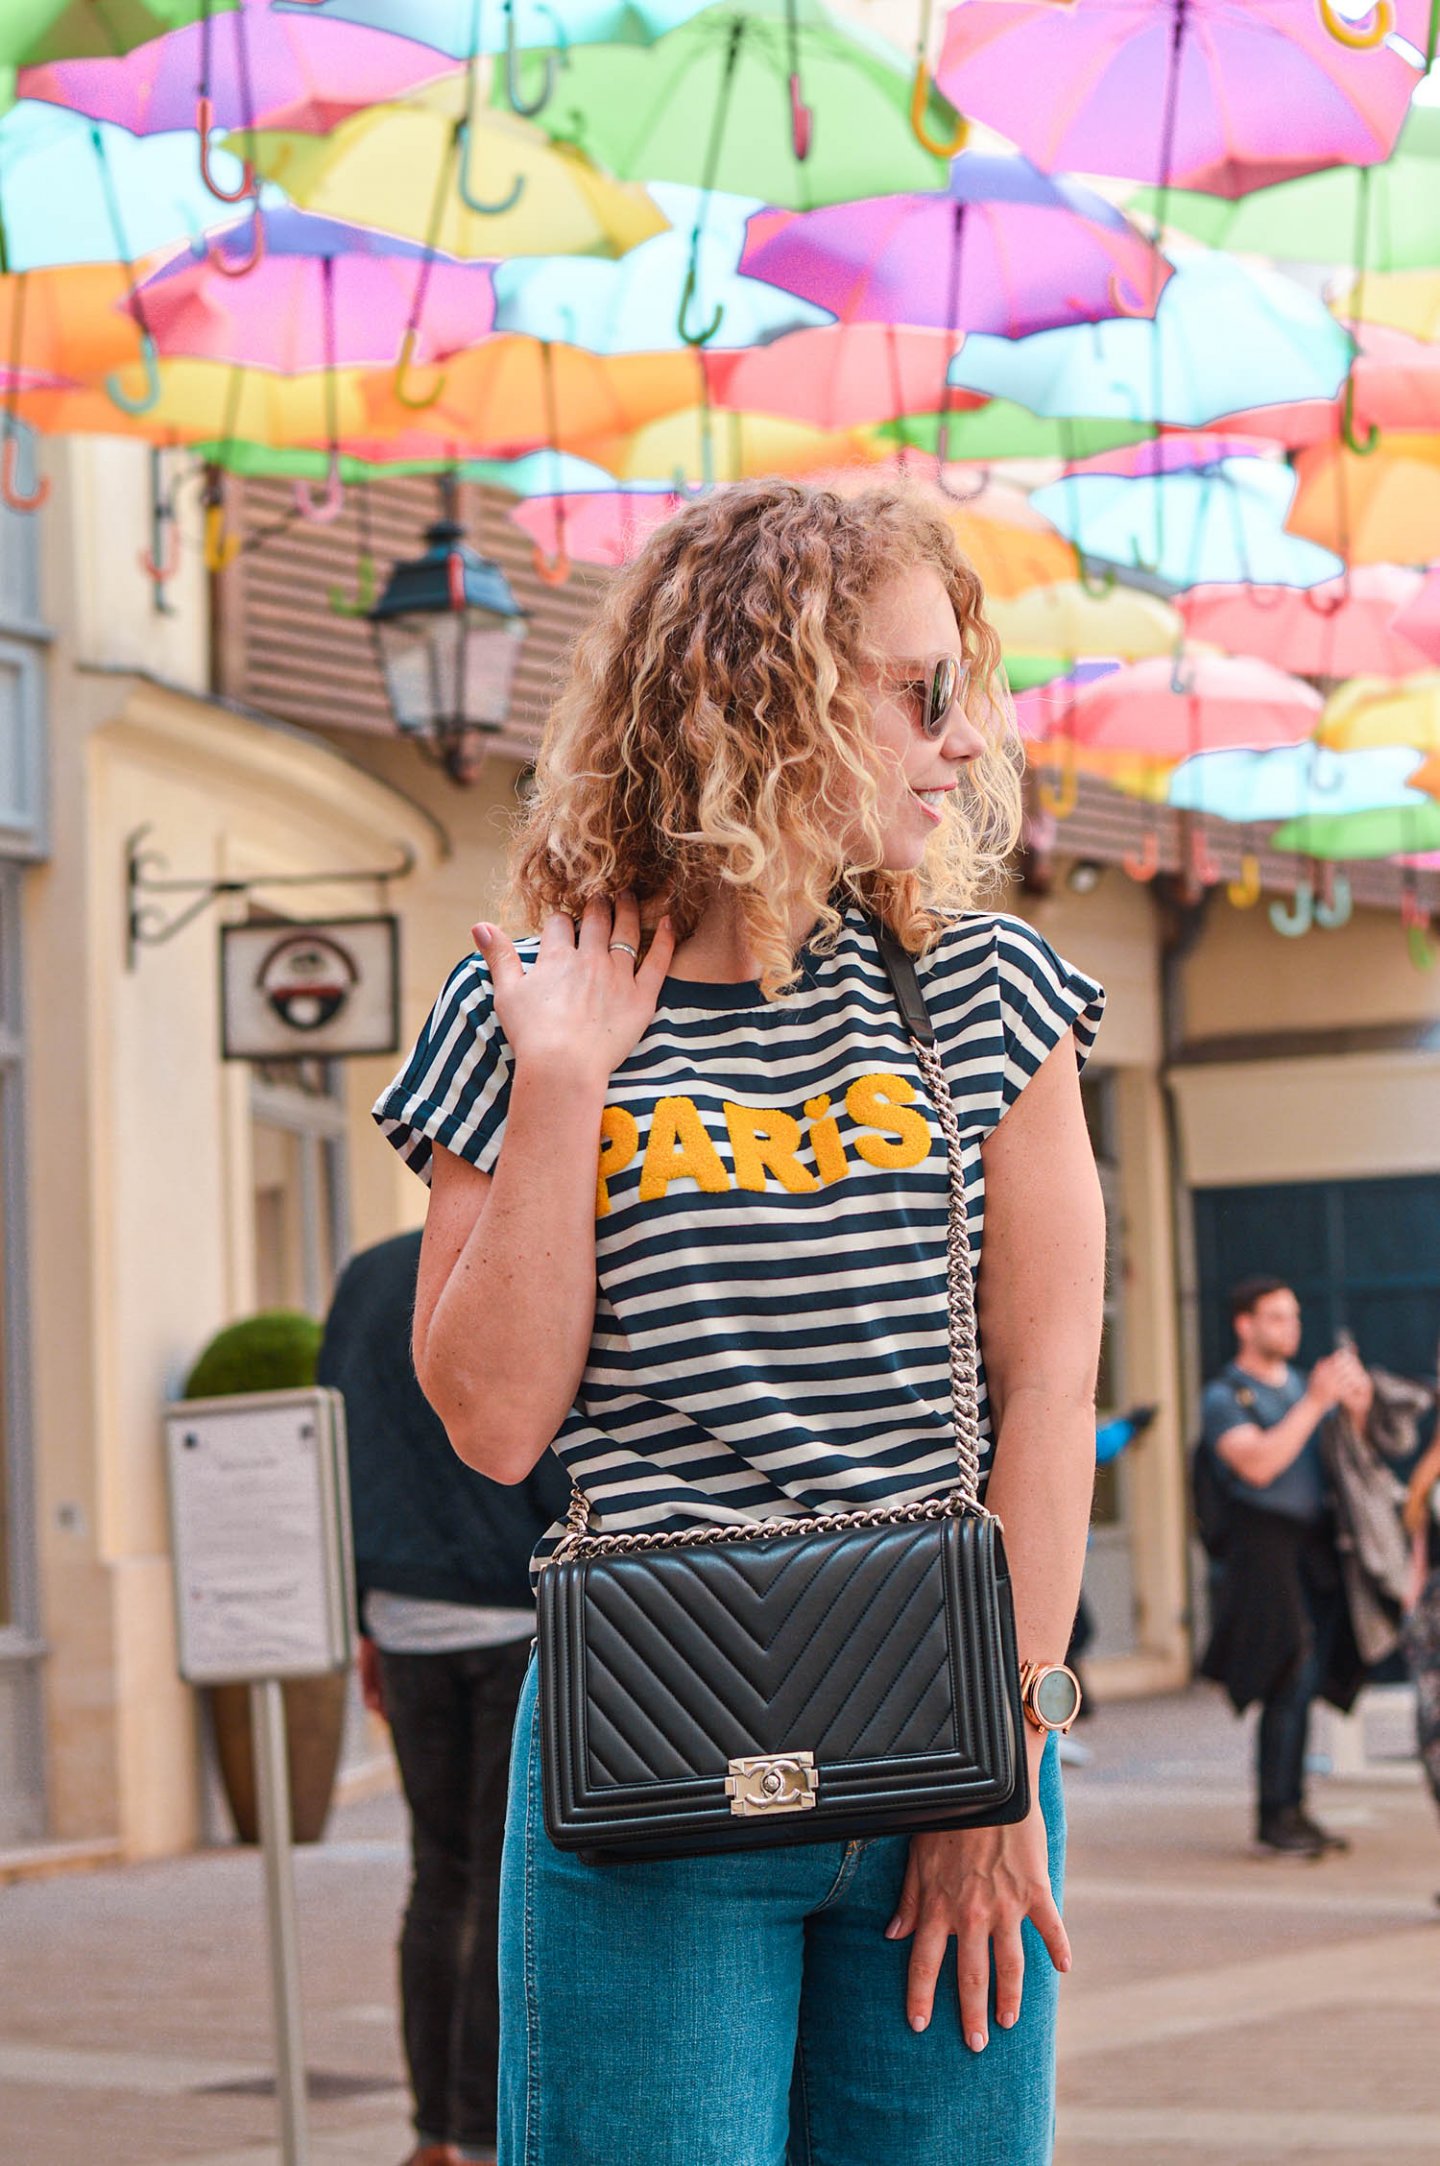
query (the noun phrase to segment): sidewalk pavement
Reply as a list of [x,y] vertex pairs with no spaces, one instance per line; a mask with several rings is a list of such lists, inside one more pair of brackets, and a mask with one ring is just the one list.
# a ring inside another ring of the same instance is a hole
[[[1360,2166],[1440,2158],[1440,1826],[1418,1779],[1316,1783],[1314,1809],[1354,1842],[1351,1854],[1312,1865],[1250,1856],[1247,1733],[1207,1690],[1174,1699],[1107,1708],[1086,1730],[1092,1763],[1067,1775],[1071,1833],[1068,1915],[1077,1965],[1064,1990],[1058,2166],[1268,2166],[1274,2161]],[[172,1861],[20,1882],[0,1891],[0,2161],[19,2166],[276,2166],[259,1868],[254,1853],[225,1849]],[[394,2008],[394,1933],[406,1881],[402,1813],[393,1795],[341,1810],[325,1844],[298,1853],[314,2166],[397,2166],[410,2145]],[[940,2161],[875,2161],[873,2166],[942,2166]]]

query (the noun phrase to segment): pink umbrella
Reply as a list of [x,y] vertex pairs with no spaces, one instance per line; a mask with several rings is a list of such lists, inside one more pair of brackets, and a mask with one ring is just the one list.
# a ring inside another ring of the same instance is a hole
[[1030,721],[1048,713],[1050,739],[1061,737],[1090,752],[1174,762],[1200,752],[1226,747],[1261,749],[1302,742],[1310,737],[1324,705],[1318,693],[1299,679],[1258,659],[1190,654],[1175,661],[1168,657],[1146,659],[1058,691],[1053,685],[1044,689],[1052,696]]
[[1262,439],[1256,436],[1197,430],[1171,432],[1133,444],[1120,446],[1068,463],[1066,474],[1100,473],[1135,478],[1201,469],[1231,458],[1259,455],[1266,447]]
[[[779,415],[831,430],[871,425],[934,409],[956,342],[949,331],[884,324],[823,325],[792,332],[766,345],[731,351],[708,351],[705,358],[712,400],[718,407]],[[954,391],[950,402],[954,412],[984,405],[980,395]]]
[[516,504],[509,515],[550,562],[565,558],[618,569],[636,555],[648,537],[680,508],[685,499],[670,492],[613,491],[530,498]]
[[176,30],[116,57],[63,60],[19,71],[19,96],[59,104],[142,135],[196,127],[198,97],[208,100],[208,123],[224,130],[260,126],[323,135],[359,108],[396,99],[437,76],[457,72],[460,63],[405,37],[309,13],[272,12],[264,0],[244,0],[240,8]]
[[1304,590],[1247,586],[1199,586],[1175,598],[1190,637],[1234,654],[1259,657],[1306,678],[1343,678],[1361,674],[1398,678],[1428,668],[1430,657],[1398,628],[1397,614],[1421,590],[1421,574],[1397,565],[1375,564],[1356,567],[1347,577]]
[[1440,664],[1440,566],[1433,566],[1421,576],[1421,583],[1395,620],[1395,631],[1416,646],[1425,655],[1427,664]]
[[[264,209],[212,236],[212,257],[180,256],[141,284],[146,323],[161,356],[208,358],[291,374],[324,367],[393,364],[408,335],[414,360],[429,363],[463,350],[493,330],[495,306],[491,264],[434,256],[415,242],[282,206]],[[232,261],[254,262],[242,280],[233,276]]]
[[1311,0],[1088,0],[1070,9],[1045,0],[969,0],[951,9],[936,83],[958,110],[999,130],[1044,169],[1107,174],[1230,197],[1339,163],[1370,165],[1387,159],[1420,76],[1385,35],[1392,28],[1423,53],[1427,49],[1431,0],[1390,0],[1350,32],[1330,5]]

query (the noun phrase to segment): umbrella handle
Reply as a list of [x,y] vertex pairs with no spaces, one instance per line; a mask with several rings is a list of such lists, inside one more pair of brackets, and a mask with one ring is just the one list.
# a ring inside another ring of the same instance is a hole
[[1149,882],[1157,876],[1159,869],[1159,839],[1156,831],[1152,829],[1146,833],[1138,850],[1126,851],[1122,860],[1124,870],[1133,879],[1139,882]]
[[225,252],[213,238],[207,241],[205,254],[209,267],[218,274],[231,279],[242,278],[258,267],[264,258],[266,250],[266,234],[257,199],[253,214],[253,236],[249,253],[242,259],[236,259]]
[[1118,271],[1110,271],[1107,281],[1107,293],[1115,315],[1120,318],[1152,320],[1158,299],[1158,291],[1148,302],[1144,298],[1132,299],[1125,291],[1126,281],[1125,274]]
[[698,280],[698,267],[696,251],[692,248],[680,299],[676,325],[677,334],[686,345],[695,348],[706,346],[718,333],[724,320],[724,303],[717,303],[710,321],[703,330],[693,331],[688,326],[688,320],[695,298]]
[[206,571],[212,574],[218,574],[228,569],[241,553],[242,543],[240,537],[229,535],[226,530],[223,504],[217,502],[206,505],[204,519],[203,560]]
[[1077,550],[1078,579],[1083,590],[1091,599],[1102,599],[1113,591],[1117,583],[1118,573],[1116,567],[1110,566],[1098,574],[1092,571],[1087,564],[1082,552]]
[[789,78],[792,150],[797,162],[804,162],[812,148],[814,113],[804,100],[799,74],[792,73]]
[[238,203],[256,192],[256,173],[249,159],[242,160],[242,179],[234,190],[227,189],[215,179],[210,164],[213,106],[209,95],[202,94],[197,100],[195,125],[198,139],[201,178],[208,192],[219,201],[232,204]]
[[930,134],[926,118],[932,86],[930,71],[922,50],[917,60],[911,95],[909,118],[913,135],[922,148],[936,158],[948,160],[962,152],[968,139],[970,124],[965,117],[957,115],[955,128],[950,139],[942,139]]
[[1269,912],[1270,923],[1275,931],[1289,938],[1301,937],[1311,930],[1315,916],[1313,887],[1308,880],[1297,884],[1292,905],[1288,906],[1279,900],[1272,902]]
[[377,592],[376,570],[374,556],[366,552],[357,559],[356,593],[353,600],[346,597],[340,588],[332,587],[328,594],[328,606],[333,614],[344,617],[366,617],[374,605]]
[[447,376],[442,372],[432,390],[423,394],[412,394],[406,387],[405,379],[413,362],[417,331],[412,326],[403,336],[392,382],[392,394],[398,403],[410,411],[424,411],[435,406],[443,392]]
[[546,53],[540,90],[537,96],[528,99],[522,91],[520,77],[520,50],[518,45],[513,0],[506,0],[506,33],[504,74],[506,97],[512,111],[521,117],[536,118],[554,95],[560,64],[559,56],[554,52]]
[[1353,51],[1373,50],[1384,42],[1394,28],[1394,11],[1390,0],[1376,0],[1373,24],[1363,29],[1359,23],[1346,21],[1336,14],[1329,0],[1316,0],[1316,10],[1322,25],[1336,42]]
[[317,502],[307,482],[298,478],[294,484],[294,501],[301,518],[313,525],[328,525],[337,520],[344,508],[345,496],[338,450],[332,449],[329,460],[325,495]]
[[134,396],[125,391],[118,371],[109,372],[105,380],[105,390],[112,404],[128,415],[139,416],[149,412],[159,401],[161,390],[158,350],[153,336],[148,332],[141,332],[141,357],[146,379],[143,393]]
[[17,480],[19,438],[12,430],[7,428],[0,451],[0,497],[10,510],[19,513],[31,513],[39,510],[49,498],[51,485],[48,478],[37,475],[33,489],[26,493],[19,486]]
[[1411,965],[1422,973],[1433,969],[1437,960],[1436,951],[1429,934],[1428,922],[1413,924],[1407,928],[1407,941]]
[[1238,876],[1227,883],[1227,896],[1233,906],[1242,909],[1252,907],[1259,901],[1262,890],[1260,862],[1256,854],[1248,852],[1242,855]]
[[573,566],[567,551],[561,545],[553,556],[548,555],[537,543],[532,554],[532,567],[536,576],[549,586],[558,586],[566,584],[572,576]]
[[180,539],[173,512],[169,516],[169,527],[164,558],[157,560],[153,544],[137,553],[138,562],[146,577],[157,587],[165,586],[176,576],[180,563]]
[[1042,777],[1037,788],[1041,807],[1059,821],[1068,818],[1076,808],[1079,793],[1078,772],[1072,757],[1062,770],[1058,784],[1052,784],[1048,777]]
[[1363,440],[1356,436],[1354,417],[1355,385],[1352,363],[1352,370],[1347,376],[1341,403],[1340,425],[1343,439],[1348,449],[1354,454],[1362,457],[1371,455],[1377,448],[1381,431],[1376,423],[1369,424]]
[[1190,871],[1195,881],[1207,888],[1217,885],[1222,877],[1221,869],[1210,852],[1202,826],[1196,821],[1191,827],[1189,842]]
[[1350,882],[1346,874],[1334,872],[1333,865],[1329,870],[1321,892],[1316,898],[1313,906],[1315,922],[1325,929],[1338,929],[1349,922],[1353,914],[1353,895]]
[[508,192],[499,201],[487,202],[476,195],[469,179],[470,133],[468,120],[462,120],[457,126],[456,139],[458,152],[457,185],[462,200],[471,211],[483,217],[504,215],[516,206],[524,192],[526,181],[524,174],[517,174]]

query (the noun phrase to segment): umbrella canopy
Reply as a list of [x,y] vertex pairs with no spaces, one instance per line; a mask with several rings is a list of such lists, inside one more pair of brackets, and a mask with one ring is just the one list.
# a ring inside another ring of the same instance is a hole
[[941,502],[937,507],[954,532],[960,549],[980,579],[989,601],[1021,595],[1035,586],[1075,580],[1079,569],[1075,550],[1014,486],[990,478],[964,502]]
[[1237,410],[1281,399],[1334,398],[1350,366],[1351,340],[1327,310],[1285,278],[1220,257],[1201,256],[1179,265],[1160,298],[1154,322],[1127,320],[1043,331],[1016,344],[984,335],[968,338],[952,369],[952,380],[965,388],[1008,398],[1046,415],[1081,414],[1197,427]]
[[741,276],[735,269],[753,199],[714,196],[703,206],[696,190],[662,182],[650,192],[673,229],[644,242],[616,261],[521,257],[504,267],[496,281],[499,327],[582,345],[604,352],[657,350],[685,343],[681,323],[692,263],[692,304],[697,315],[722,312],[716,339],[727,348],[755,347],[805,325],[828,322],[825,312],[756,279]]
[[1397,634],[1417,647],[1430,665],[1440,664],[1440,568],[1432,567],[1408,602],[1403,605],[1396,618],[1394,628]]
[[[1006,399],[990,398],[951,387],[944,396],[944,410],[911,411],[881,425],[879,434],[891,444],[959,462],[989,463],[1000,459],[1069,463],[1090,454],[1140,444],[1146,437],[1146,424],[1076,416],[1044,417]],[[948,333],[930,333],[947,340],[947,349],[954,344]],[[933,379],[928,396],[934,399]]]
[[1285,531],[1285,520],[1295,494],[1295,477],[1286,466],[1260,458],[1228,459],[1198,473],[1179,472],[1128,480],[1095,474],[1073,475],[1035,491],[1033,506],[1091,557],[1146,569],[1178,587],[1249,582],[1308,588],[1342,573],[1342,560],[1329,550]]
[[1272,833],[1271,848],[1323,859],[1368,859],[1411,855],[1440,849],[1440,805],[1427,798],[1420,806],[1351,813],[1314,814],[1289,822]]
[[1333,442],[1300,451],[1295,461],[1300,486],[1287,522],[1292,533],[1342,549],[1353,564],[1389,561],[1418,565],[1440,556],[1440,433],[1387,435],[1369,456],[1360,456]]
[[516,505],[509,516],[551,559],[565,554],[576,561],[616,568],[631,560],[653,532],[679,510],[686,500],[672,492],[617,491],[612,488],[604,492],[588,492],[576,495],[533,497]]
[[[512,22],[514,43],[521,48],[560,45],[565,48],[596,42],[649,42],[695,14],[703,0],[512,0],[504,10],[494,5],[477,13],[475,0],[318,0],[299,0],[309,13],[338,21],[403,34],[455,59],[467,60],[477,48],[487,54],[505,49]],[[276,0],[277,8],[290,12],[290,0]]]
[[763,414],[720,413],[699,404],[628,432],[573,442],[573,448],[624,484],[683,480],[688,486],[735,480],[766,474],[814,475],[875,459],[877,453],[859,432],[829,431]]
[[[1419,71],[1386,40],[1360,52],[1332,38],[1312,0],[1091,0],[1063,10],[1044,0],[968,0],[950,11],[937,81],[958,109],[995,127],[1043,168],[1117,175],[1231,197],[1339,163],[1369,165],[1388,157],[1403,123]],[[1389,0],[1386,13],[1400,34],[1425,51],[1430,0]]]
[[206,360],[177,359],[157,364],[154,401],[125,413],[99,388],[24,393],[16,402],[21,417],[43,432],[134,436],[161,445],[234,438],[272,445],[328,445],[333,440],[352,441],[365,435],[364,372],[353,370],[321,371],[287,377],[268,370],[236,368]]
[[1048,177],[1020,157],[968,151],[953,159],[946,191],[881,197],[797,213],[767,210],[752,217],[740,268],[830,310],[842,320],[919,324],[1019,338],[1055,326],[1116,316],[1122,292],[1153,312],[1169,267],[1115,209],[1079,182]]
[[0,277],[0,357],[29,374],[64,379],[95,379],[141,358],[140,331],[125,307],[131,288],[121,267],[111,263],[61,266]]
[[[420,362],[442,359],[484,338],[494,326],[495,304],[491,265],[433,258],[416,243],[280,205],[254,213],[214,236],[212,256],[180,256],[141,283],[144,317],[161,355],[202,357],[294,373],[325,367],[393,364],[413,326],[412,357]],[[224,264],[252,262],[257,253],[256,218],[264,230],[259,259],[242,279]]]
[[1218,747],[1260,748],[1300,743],[1310,737],[1323,709],[1320,696],[1300,680],[1257,660],[1191,653],[1177,665],[1168,657],[1142,660],[1076,688],[1064,730],[1075,744],[1096,752],[1138,754],[1172,763]]
[[359,433],[375,440],[392,439],[413,457],[427,443],[450,448],[457,457],[515,456],[548,444],[593,457],[584,447],[592,437],[625,435],[691,404],[703,387],[698,357],[690,352],[602,356],[577,347],[552,345],[514,334],[496,335],[447,361],[433,401],[419,409],[396,397],[393,372],[371,372],[363,387],[364,425]]
[[1335,290],[1330,301],[1335,312],[1347,320],[1389,328],[1421,340],[1440,339],[1440,269],[1388,274],[1368,274]]
[[990,599],[986,611],[1009,660],[1013,656],[1105,656],[1134,659],[1167,653],[1179,643],[1183,629],[1175,609],[1155,596],[1119,586],[1095,596],[1075,581],[1069,581],[1040,587],[1012,599]]
[[[468,123],[468,142],[457,141],[457,126],[465,117],[465,88],[459,80],[443,82],[404,103],[376,106],[353,116],[325,137],[263,130],[241,139],[259,171],[280,184],[293,201],[312,211],[428,243],[448,255],[482,259],[545,254],[619,255],[665,229],[666,220],[643,188],[611,180],[571,145],[554,143],[534,124],[507,112],[483,112]],[[473,209],[459,187],[463,176],[474,200],[479,189],[509,206],[493,211]]]
[[711,350],[706,357],[707,375],[716,407],[773,414],[828,429],[857,427],[882,422],[932,397],[948,366],[954,341],[946,331],[857,322],[797,330],[768,344],[735,351]]
[[17,83],[21,96],[60,105],[142,135],[195,127],[198,91],[209,97],[214,125],[231,128],[261,125],[323,134],[355,110],[401,95],[445,71],[447,62],[426,44],[324,17],[312,8],[289,14],[248,2],[243,7],[151,40],[125,55],[61,60],[23,70]]
[[[0,120],[0,203],[9,271],[73,263],[113,263],[175,248],[227,215],[200,176],[193,133],[137,138],[122,130],[52,106],[21,102]],[[234,188],[244,179],[240,160],[218,149],[211,170],[221,185]]]
[[[594,44],[571,54],[541,121],[621,178],[683,181],[797,209],[893,192],[944,187],[947,160],[922,147],[910,124],[911,64],[860,23],[833,14],[820,0],[720,0],[647,48]],[[958,119],[946,101],[931,91],[927,111],[930,135],[954,139]],[[790,89],[792,76],[814,121],[808,140]]]
[[[90,0],[20,0],[6,9],[4,22],[0,22],[0,65],[22,66],[89,55],[107,56],[121,53],[183,25],[196,21],[207,0],[124,0],[124,5],[99,7]],[[210,11],[218,16],[236,5],[236,0],[210,0]]]
[[1227,431],[1181,432],[1127,439],[1112,447],[1098,449],[1068,462],[1068,471],[1073,474],[1092,472],[1134,478],[1209,468],[1226,459],[1254,456],[1267,449],[1263,439]]
[[1168,801],[1177,808],[1247,824],[1425,806],[1427,798],[1411,781],[1417,766],[1417,753],[1403,746],[1339,754],[1313,742],[1265,751],[1234,749],[1207,751],[1180,762],[1169,779]]
[[1417,767],[1422,755],[1440,751],[1440,674],[1421,674],[1399,685],[1358,677],[1340,688],[1326,704],[1318,733],[1323,743],[1337,750],[1352,751],[1397,745],[1414,748]]
[[1365,674],[1397,679],[1425,668],[1426,654],[1397,627],[1397,613],[1420,590],[1420,574],[1395,565],[1359,566],[1340,581],[1323,583],[1302,592],[1290,587],[1200,586],[1181,596],[1176,604],[1190,637],[1233,653],[1255,655],[1302,676],[1333,679]]

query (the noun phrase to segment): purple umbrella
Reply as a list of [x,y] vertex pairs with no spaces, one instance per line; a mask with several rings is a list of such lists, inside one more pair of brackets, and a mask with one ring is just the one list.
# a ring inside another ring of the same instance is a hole
[[1431,0],[1385,0],[1363,22],[1351,26],[1318,0],[1088,0],[1071,10],[1044,0],[966,0],[949,14],[937,85],[959,110],[1003,132],[1042,167],[1118,176],[1232,197],[1341,162],[1367,166],[1389,157],[1421,72],[1395,49],[1389,33],[1395,30],[1423,55],[1430,36]]
[[[209,237],[218,262],[181,254],[141,285],[146,322],[162,356],[202,357],[290,374],[325,367],[393,364],[408,333],[416,361],[436,361],[464,349],[493,330],[494,302],[491,264],[438,257],[418,243],[281,205],[251,215]],[[253,262],[243,282],[236,282],[226,265]]]
[[1049,177],[1020,157],[966,151],[952,162],[947,191],[878,197],[801,212],[766,210],[751,216],[740,270],[831,310],[843,322],[890,322],[1020,338],[1040,330],[1127,314],[1151,315],[1170,268],[1117,209],[1074,180]]

